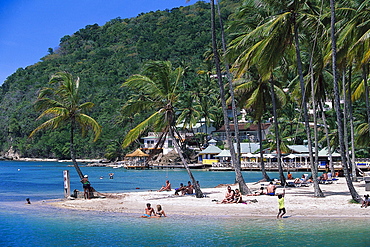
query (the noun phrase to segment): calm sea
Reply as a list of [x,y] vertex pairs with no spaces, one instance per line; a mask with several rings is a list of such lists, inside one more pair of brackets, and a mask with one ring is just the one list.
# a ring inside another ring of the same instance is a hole
[[[256,218],[183,216],[170,217],[157,219],[143,219],[139,217],[142,212],[140,208],[137,215],[131,215],[119,213],[84,212],[53,208],[48,206],[26,205],[25,198],[30,198],[32,202],[63,197],[63,170],[70,170],[72,189],[82,189],[76,172],[70,163],[44,162],[22,162],[0,161],[0,246],[298,246],[370,246],[370,219],[322,219],[286,218],[282,220],[260,218]],[[88,175],[94,187],[101,192],[143,191],[159,189],[168,178],[174,187],[181,182],[186,183],[189,178],[185,170],[130,170],[99,167],[87,167],[81,166],[82,171]],[[235,176],[234,172],[210,172],[194,169],[193,174],[203,187],[213,187],[219,184],[233,183]],[[246,182],[258,181],[261,177],[260,172],[244,172]],[[114,179],[109,179],[108,173],[115,172]],[[270,173],[271,178],[278,175],[275,173]]]

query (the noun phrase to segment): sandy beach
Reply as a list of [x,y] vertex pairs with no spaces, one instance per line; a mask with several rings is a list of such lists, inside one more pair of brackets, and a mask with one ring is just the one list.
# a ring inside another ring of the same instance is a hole
[[[219,217],[275,217],[278,211],[277,196],[269,196],[265,195],[257,196],[243,196],[243,200],[247,200],[247,203],[235,204],[221,204],[225,194],[227,185],[221,185],[214,188],[201,188],[206,198],[196,198],[190,195],[182,196],[178,196],[174,195],[174,190],[167,192],[158,192],[154,191],[123,193],[102,193],[106,198],[95,198],[90,200],[80,199],[71,200],[67,199],[45,202],[51,206],[75,210],[84,210],[110,212],[118,212],[132,214],[139,216],[143,214],[146,203],[150,203],[154,206],[160,203],[168,216],[185,215],[193,215]],[[361,208],[361,204],[350,203],[351,198],[346,183],[345,178],[339,178],[339,180],[332,184],[321,184],[320,186],[325,195],[325,198],[317,198],[313,196],[314,192],[313,186],[305,187],[286,187],[285,201],[285,205],[287,212],[285,217],[317,217],[340,218],[346,217],[351,218],[370,218],[370,207],[366,208]],[[370,192],[365,190],[365,182],[356,182],[354,184],[357,191],[362,197]],[[259,189],[261,185],[267,186],[267,183],[249,183],[248,186],[253,191]],[[283,187],[277,187],[276,193],[282,193]],[[231,185],[232,189],[238,188],[236,185]],[[249,200],[257,200],[257,202],[249,202]]]

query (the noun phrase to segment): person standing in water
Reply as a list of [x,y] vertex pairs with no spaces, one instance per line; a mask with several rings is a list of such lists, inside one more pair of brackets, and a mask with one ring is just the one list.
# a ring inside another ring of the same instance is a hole
[[286,213],[285,204],[285,198],[284,200],[285,193],[285,189],[283,189],[283,193],[278,195],[278,205],[279,211],[277,217],[278,218],[282,218],[285,213]]

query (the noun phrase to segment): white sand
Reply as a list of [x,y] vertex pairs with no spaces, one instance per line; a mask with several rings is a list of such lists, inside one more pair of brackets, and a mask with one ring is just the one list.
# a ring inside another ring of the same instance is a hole
[[[228,216],[259,217],[275,217],[278,211],[277,196],[243,196],[243,200],[251,200],[255,199],[259,202],[243,204],[220,204],[212,200],[222,201],[226,191],[226,185],[215,188],[202,188],[203,193],[208,196],[205,198],[196,198],[193,196],[175,196],[174,191],[168,192],[149,192],[115,193],[105,194],[107,198],[96,198],[89,200],[82,199],[68,200],[69,199],[48,202],[48,205],[76,210],[88,210],[110,212],[119,212],[139,215],[143,214],[146,203],[151,203],[154,208],[156,204],[161,204],[164,210],[168,216],[181,215],[197,215],[223,217]],[[329,217],[340,218],[344,217],[363,218],[363,217],[370,218],[370,207],[366,208],[360,208],[361,204],[349,203],[351,197],[344,178],[340,178],[336,183],[327,185],[323,184],[320,186],[325,195],[325,198],[315,198],[313,186],[292,188],[286,186],[285,205],[287,212],[286,216],[291,217]],[[365,185],[363,181],[354,183],[357,192],[362,196],[370,192],[365,190]],[[247,184],[252,191],[259,189],[262,184]],[[281,193],[283,188],[278,186],[276,193]],[[237,188],[236,185],[231,185],[233,189]]]

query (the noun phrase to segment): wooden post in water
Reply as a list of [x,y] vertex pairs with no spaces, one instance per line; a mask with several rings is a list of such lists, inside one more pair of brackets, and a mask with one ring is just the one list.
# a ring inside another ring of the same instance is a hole
[[70,181],[69,170],[65,170],[63,171],[64,183],[64,197],[66,198],[70,196]]

